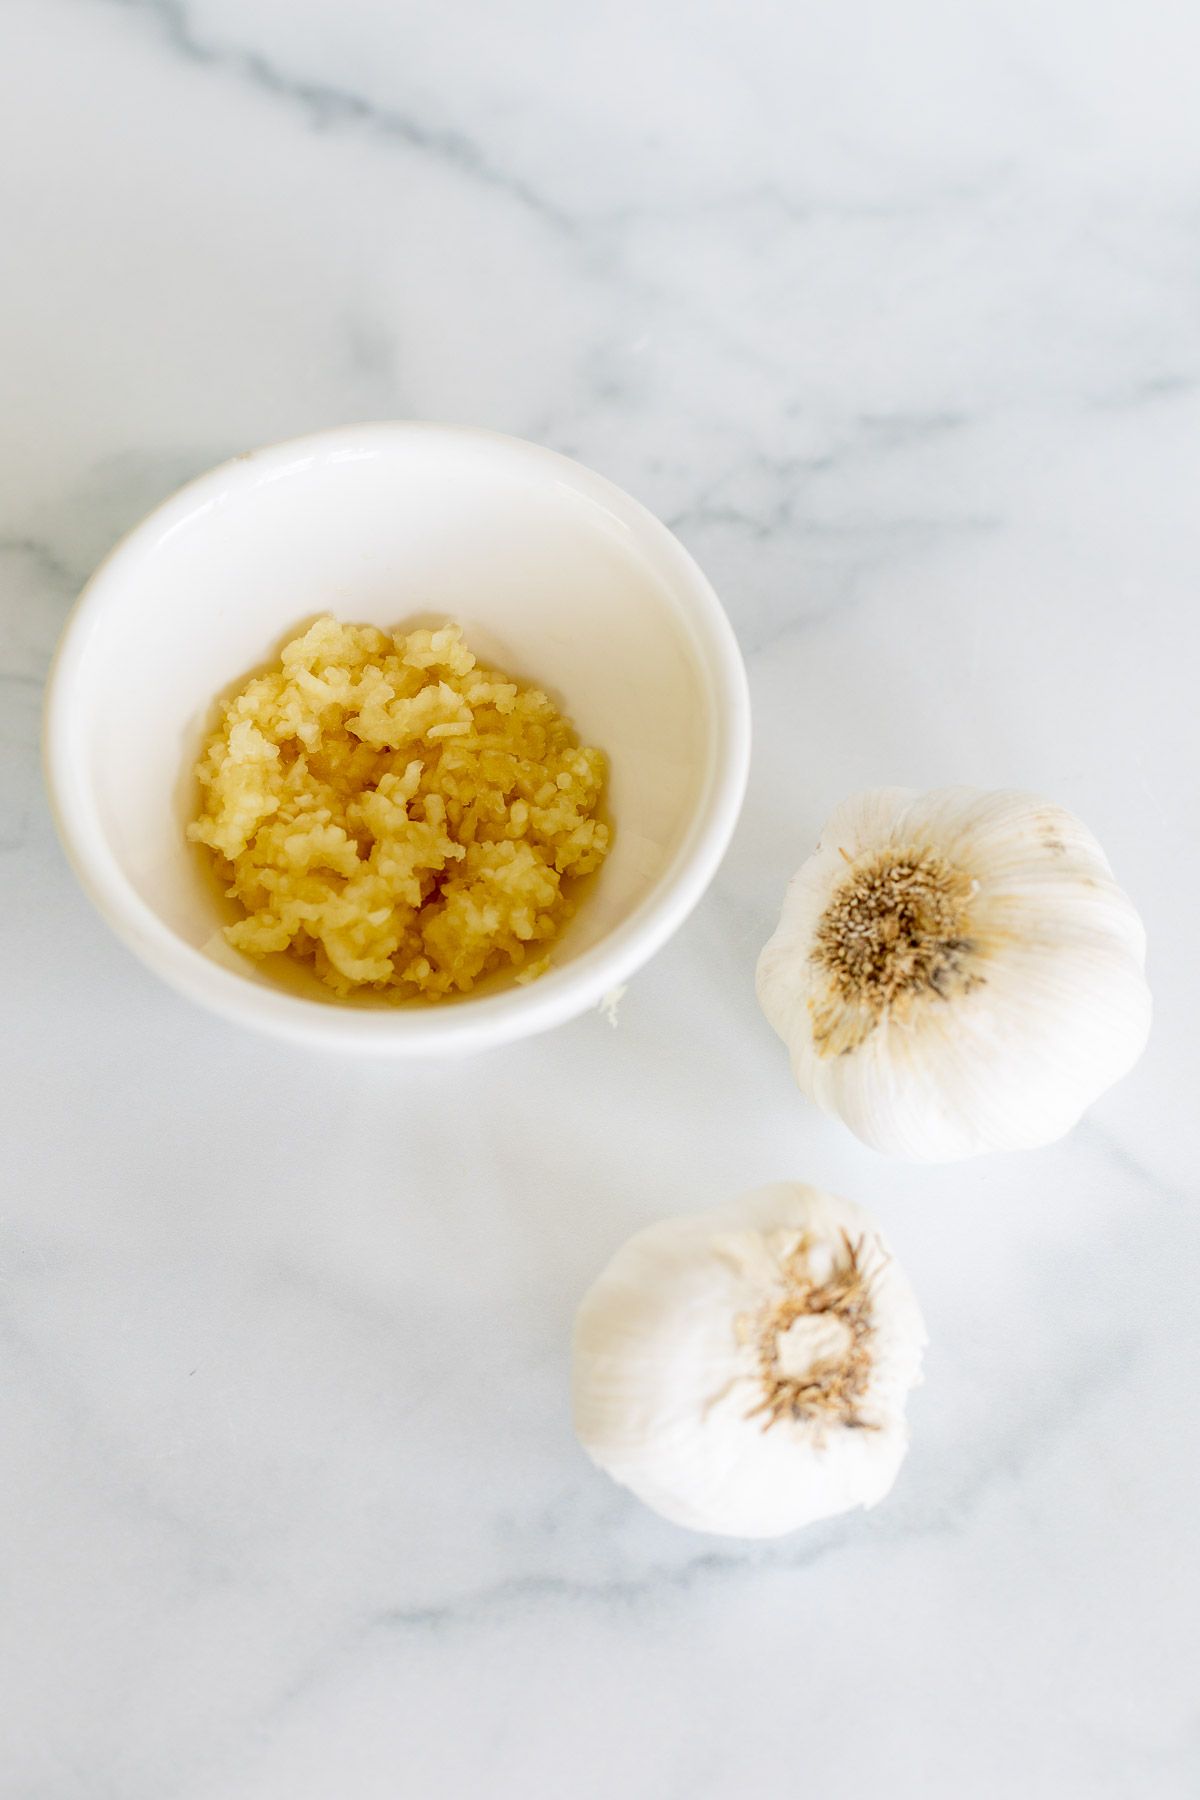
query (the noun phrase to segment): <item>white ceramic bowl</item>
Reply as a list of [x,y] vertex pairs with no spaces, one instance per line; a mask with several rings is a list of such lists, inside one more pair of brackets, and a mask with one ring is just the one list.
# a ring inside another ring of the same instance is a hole
[[[482,1048],[547,1028],[582,1012],[627,978],[679,927],[715,873],[736,821],[748,770],[749,710],[744,670],[730,625],[705,577],[674,537],[639,504],[596,474],[544,448],[483,431],[385,422],[339,429],[243,455],[190,483],[126,536],[88,583],[66,628],[49,681],[45,730],[46,775],[58,829],[81,884],[121,939],[176,989],[233,1020],[315,1045],[420,1055]],[[592,890],[556,946],[553,968],[539,980],[439,1004],[338,1000],[303,968],[281,957],[260,965],[229,950],[220,928],[229,911],[184,832],[198,795],[191,768],[220,696],[273,655],[301,622],[326,609],[348,621],[395,625],[409,617],[456,619],[482,656],[549,689],[584,737],[608,753],[614,846]]]

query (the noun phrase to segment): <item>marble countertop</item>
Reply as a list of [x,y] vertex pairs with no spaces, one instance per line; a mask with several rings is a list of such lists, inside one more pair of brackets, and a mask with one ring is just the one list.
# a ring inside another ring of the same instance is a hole
[[[704,5],[372,5],[369,0],[10,0],[0,13],[0,664],[4,1184],[0,1199],[0,1790],[7,1800],[799,1800],[965,1800],[1184,1800],[1200,1791],[1197,1099],[1200,201],[1195,12],[1078,0]],[[699,913],[626,995],[615,1030],[600,1016],[474,1064],[417,1071],[319,1058],[245,1035],[173,997],[120,948],[71,882],[46,813],[36,761],[41,682],[69,602],[110,542],[182,479],[240,448],[344,420],[397,415],[477,422],[545,441],[599,468],[668,519],[716,582],[746,650],[758,734],[749,797],[731,855]],[[1158,1011],[1148,1055],[1068,1140],[1047,1151],[924,1171],[883,1161],[802,1102],[752,996],[752,966],[789,875],[835,800],[861,784],[950,782],[1036,787],[1084,815],[1148,919]],[[576,1300],[617,1242],[641,1224],[788,1175],[816,1180],[875,1209],[923,1298],[933,1339],[901,1482],[880,1509],[758,1547],[693,1536],[658,1521],[589,1467],[568,1426],[567,1341]]]

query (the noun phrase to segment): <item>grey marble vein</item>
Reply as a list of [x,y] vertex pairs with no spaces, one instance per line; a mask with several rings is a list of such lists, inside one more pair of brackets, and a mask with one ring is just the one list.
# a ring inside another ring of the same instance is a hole
[[291,73],[254,48],[208,36],[194,25],[186,0],[84,0],[89,5],[101,4],[148,17],[172,51],[201,67],[218,70],[273,99],[302,111],[311,126],[319,131],[362,130],[374,138],[431,157],[470,179],[505,195],[557,232],[569,234],[574,229],[570,217],[520,180],[494,165],[480,145],[455,128],[430,126],[405,112],[375,105],[363,95]]

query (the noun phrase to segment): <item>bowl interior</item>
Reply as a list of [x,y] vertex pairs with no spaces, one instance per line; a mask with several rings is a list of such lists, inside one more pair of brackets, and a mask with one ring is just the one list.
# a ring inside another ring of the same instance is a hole
[[261,966],[230,951],[221,933],[226,903],[183,831],[198,801],[192,767],[221,697],[275,655],[288,636],[319,612],[381,625],[456,619],[481,657],[548,690],[587,740],[610,757],[609,809],[616,828],[613,851],[555,952],[555,970],[563,970],[636,914],[687,853],[720,760],[719,670],[696,622],[697,571],[672,537],[638,506],[576,464],[516,441],[430,427],[376,427],[255,453],[201,479],[155,514],[118,550],[93,583],[62,680],[59,763],[67,762],[79,805],[112,868],[184,945],[254,984],[289,987],[325,1005],[343,1006],[313,977],[281,957]]

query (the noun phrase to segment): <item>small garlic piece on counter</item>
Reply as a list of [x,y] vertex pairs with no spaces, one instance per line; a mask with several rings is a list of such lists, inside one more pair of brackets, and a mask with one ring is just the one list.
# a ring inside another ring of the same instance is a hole
[[627,1240],[586,1295],[577,1314],[573,1355],[573,1407],[576,1432],[593,1461],[665,1518],[697,1530],[743,1537],[772,1537],[857,1506],[871,1506],[890,1490],[908,1445],[904,1413],[908,1390],[917,1382],[926,1335],[915,1295],[863,1210],[801,1183],[785,1183],[762,1188],[717,1211],[658,1223]]
[[1145,929],[1092,833],[1067,811],[1026,793],[949,787],[922,795],[907,789],[877,789],[847,799],[832,815],[812,856],[791,881],[778,927],[758,960],[757,991],[764,1012],[789,1049],[795,1078],[803,1092],[877,1150],[932,1161],[1045,1144],[1067,1133],[1090,1103],[1131,1068],[1145,1046],[1152,1005],[1144,975]]

